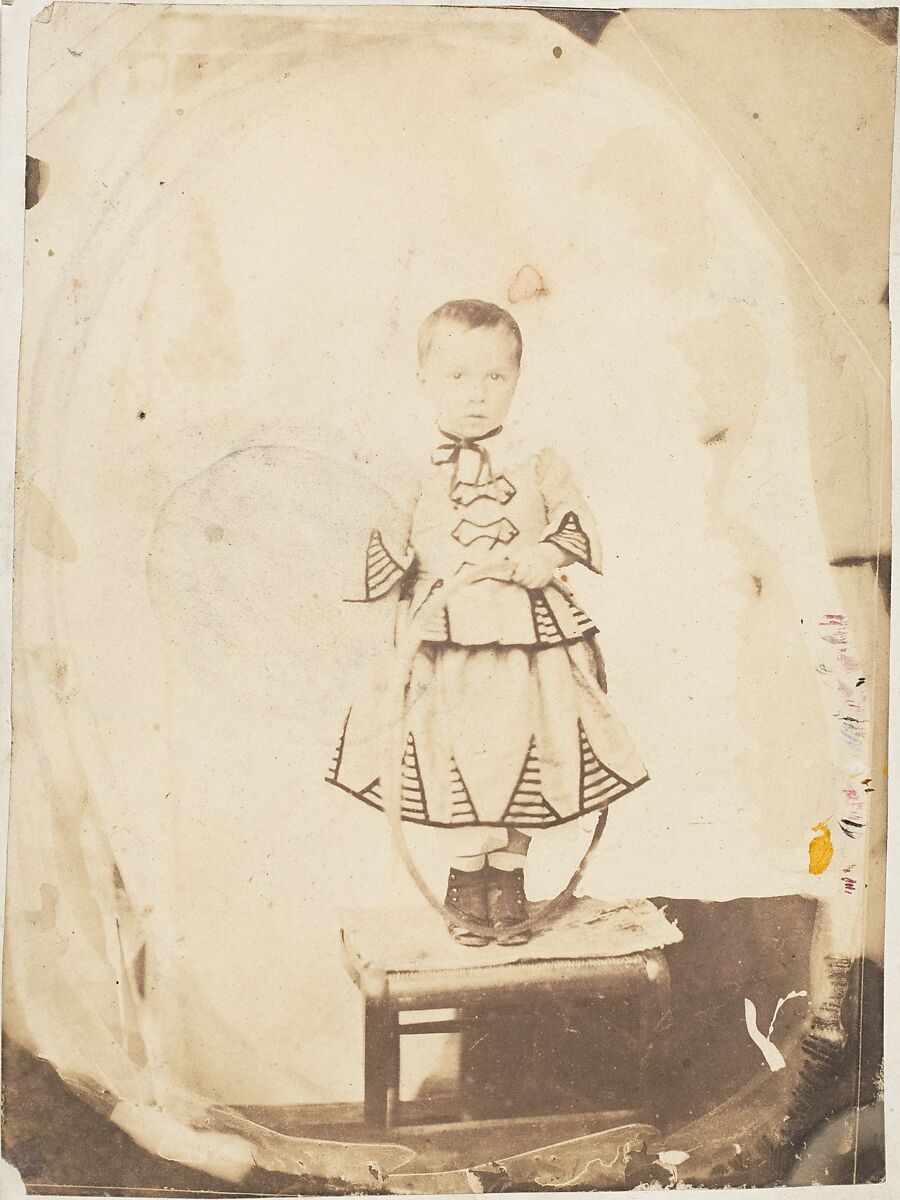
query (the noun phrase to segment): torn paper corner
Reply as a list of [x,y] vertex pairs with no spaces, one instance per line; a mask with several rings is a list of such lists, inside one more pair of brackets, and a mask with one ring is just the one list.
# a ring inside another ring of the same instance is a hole
[[4,1159],[0,1158],[0,1195],[5,1200],[25,1200],[26,1194],[26,1189],[20,1173],[16,1167]]

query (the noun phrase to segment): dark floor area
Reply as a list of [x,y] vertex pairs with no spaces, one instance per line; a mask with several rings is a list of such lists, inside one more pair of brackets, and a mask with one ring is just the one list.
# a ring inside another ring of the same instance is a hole
[[[814,904],[797,897],[715,904],[657,899],[683,931],[684,940],[667,951],[673,986],[672,1024],[658,1031],[648,1054],[655,1121],[668,1145],[696,1145],[687,1181],[716,1186],[758,1186],[779,1182],[809,1182],[803,1175],[820,1170],[814,1155],[830,1154],[828,1182],[876,1180],[883,1176],[883,1120],[877,1107],[882,1038],[882,983],[879,969],[867,963],[862,1048],[855,1036],[840,1059],[826,1059],[804,1036],[804,1002],[788,1002],[781,1010],[773,1036],[789,1063],[785,1071],[771,1073],[745,1030],[744,997],[753,997],[765,1031],[779,997],[807,988]],[[589,1004],[562,1007],[549,1003],[512,1019],[500,1015],[484,1019],[468,1036],[463,1059],[467,1109],[481,1120],[535,1113],[535,1121],[497,1139],[489,1124],[482,1130],[420,1134],[397,1129],[387,1138],[418,1151],[406,1172],[469,1166],[594,1131],[581,1113],[629,1104],[637,1053],[633,1015],[627,1005]],[[30,1192],[147,1193],[147,1188],[168,1195],[253,1195],[340,1192],[323,1182],[257,1171],[237,1187],[146,1153],[62,1083],[52,1068],[7,1040],[3,1050],[3,1155],[20,1170]],[[288,1133],[341,1140],[380,1140],[346,1119],[304,1126],[303,1110],[285,1111],[279,1124]],[[829,1117],[860,1105],[865,1142],[849,1161],[844,1139],[830,1135]],[[775,1131],[792,1120],[798,1132],[789,1155],[772,1151]],[[856,1030],[859,1024],[855,984],[845,1006],[845,1021]],[[642,1176],[640,1158],[628,1186],[655,1179],[649,1157]],[[540,1114],[555,1115],[551,1126]],[[501,1178],[490,1190],[504,1190]]]

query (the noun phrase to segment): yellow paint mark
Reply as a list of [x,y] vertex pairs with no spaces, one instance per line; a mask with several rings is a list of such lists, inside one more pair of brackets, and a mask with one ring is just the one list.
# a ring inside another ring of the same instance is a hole
[[822,874],[830,864],[834,851],[830,831],[826,825],[820,823],[813,827],[813,831],[817,835],[809,842],[809,873],[816,875]]

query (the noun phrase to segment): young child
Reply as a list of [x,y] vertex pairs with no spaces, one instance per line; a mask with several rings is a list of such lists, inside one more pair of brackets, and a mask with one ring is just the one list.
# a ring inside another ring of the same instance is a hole
[[[466,300],[444,304],[424,321],[419,336],[419,385],[437,420],[432,455],[421,465],[406,520],[393,545],[381,530],[372,531],[366,560],[365,601],[397,594],[405,622],[413,620],[430,596],[459,573],[496,564],[498,575],[456,590],[425,628],[406,694],[414,698],[405,715],[402,796],[402,819],[445,829],[450,870],[445,903],[454,916],[450,934],[464,945],[483,946],[491,940],[468,929],[471,922],[490,926],[499,945],[520,944],[528,934],[509,930],[525,918],[524,867],[531,834],[599,810],[646,781],[648,773],[608,703],[595,626],[556,576],[574,562],[600,573],[600,547],[593,519],[563,460],[551,450],[531,448],[508,429],[507,418],[519,376],[523,338],[511,314],[486,301]],[[349,712],[328,780],[378,808],[384,807],[373,720],[363,703]]]

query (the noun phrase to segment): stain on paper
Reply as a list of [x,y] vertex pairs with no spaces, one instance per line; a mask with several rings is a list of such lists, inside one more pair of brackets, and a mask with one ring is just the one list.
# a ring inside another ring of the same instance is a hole
[[55,507],[36,486],[32,484],[28,497],[26,517],[26,531],[29,542],[36,549],[49,557],[63,561],[77,561],[78,551],[75,540]]
[[834,851],[830,830],[827,825],[820,823],[813,827],[813,832],[817,835],[809,842],[809,865],[808,869],[810,874],[819,875],[826,870],[832,859]]
[[867,9],[840,9],[841,14],[860,24],[873,36],[887,45],[895,45],[897,41],[898,21],[898,12],[896,8],[882,7]]
[[620,13],[617,11],[592,9],[576,10],[568,8],[536,8],[532,10],[546,18],[556,22],[590,45],[597,46],[607,26]]
[[26,155],[25,176],[25,209],[28,210],[35,206],[45,194],[49,179],[49,168],[46,163],[30,155]]
[[508,289],[507,295],[511,304],[549,294],[541,275],[534,267],[525,264],[517,273]]

